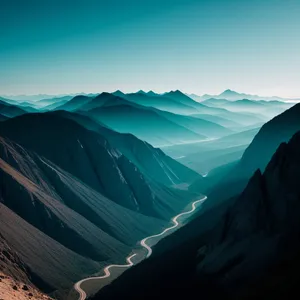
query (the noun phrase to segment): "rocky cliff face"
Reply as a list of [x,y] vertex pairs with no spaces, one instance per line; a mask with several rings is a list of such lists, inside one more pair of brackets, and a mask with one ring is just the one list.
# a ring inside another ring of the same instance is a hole
[[7,242],[1,234],[0,236],[0,266],[1,272],[2,272],[8,276],[10,276],[15,279],[18,280],[29,283],[29,278],[28,271],[24,262],[20,259],[15,251],[9,246]]
[[0,299],[7,300],[18,299],[22,300],[29,299],[33,299],[37,300],[44,299],[53,299],[40,292],[33,284],[41,282],[41,279],[34,275],[23,260],[19,256],[17,252],[8,244],[4,237],[0,233]]

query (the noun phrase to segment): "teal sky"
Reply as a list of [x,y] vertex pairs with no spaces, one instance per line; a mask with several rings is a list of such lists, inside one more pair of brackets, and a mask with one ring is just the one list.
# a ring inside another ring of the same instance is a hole
[[159,0],[71,0],[1,0],[0,17],[0,95],[49,93],[54,94],[85,92],[113,91],[119,89],[124,91],[149,90],[160,92],[176,89],[191,93],[219,93],[228,88],[241,92],[292,97],[300,97],[300,38],[300,0],[175,0],[169,1]]

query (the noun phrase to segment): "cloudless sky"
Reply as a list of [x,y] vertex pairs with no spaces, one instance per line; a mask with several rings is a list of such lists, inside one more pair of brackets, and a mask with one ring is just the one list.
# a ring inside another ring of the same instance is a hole
[[174,0],[170,1],[154,0],[0,0],[0,95],[35,94],[42,93],[57,94],[83,92],[93,93],[120,89],[124,91],[151,90],[159,92],[177,89],[196,94],[219,93],[228,88],[241,92],[292,97],[300,97],[300,37],[300,0]]

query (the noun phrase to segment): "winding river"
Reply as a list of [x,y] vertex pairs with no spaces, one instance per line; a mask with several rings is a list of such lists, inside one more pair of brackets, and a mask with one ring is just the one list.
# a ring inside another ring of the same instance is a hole
[[[172,221],[173,225],[165,229],[160,233],[155,235],[149,236],[140,241],[140,246],[146,249],[147,253],[146,258],[150,257],[152,253],[152,248],[146,243],[151,239],[160,237],[164,236],[167,232],[173,229],[174,229],[180,225],[179,220],[179,218],[185,215],[188,215],[192,213],[196,210],[196,205],[200,203],[203,203],[207,198],[207,196],[202,197],[202,198],[197,200],[192,203],[192,208],[188,211],[179,214],[172,218]],[[82,289],[81,284],[88,281],[93,280],[99,280],[110,277],[111,275],[110,269],[115,268],[128,268],[134,265],[133,261],[132,263],[132,258],[136,256],[138,254],[136,253],[127,257],[126,262],[128,263],[120,265],[113,264],[108,266],[104,268],[104,274],[103,276],[91,277],[86,278],[79,281],[74,285],[74,289],[79,293],[79,297],[78,300],[84,300],[88,297],[87,296],[86,292]]]

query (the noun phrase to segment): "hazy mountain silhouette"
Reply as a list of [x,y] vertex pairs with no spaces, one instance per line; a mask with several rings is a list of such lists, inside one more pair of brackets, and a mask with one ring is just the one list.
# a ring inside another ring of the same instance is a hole
[[181,163],[190,168],[201,174],[204,174],[209,172],[213,169],[219,166],[230,163],[234,161],[239,160],[242,156],[248,144],[242,144],[237,146],[233,145],[228,147],[212,149],[208,150],[204,150],[190,154],[189,154],[182,158],[178,160]]
[[183,104],[188,105],[196,109],[197,109],[197,114],[204,114],[215,115],[224,114],[228,112],[226,109],[218,107],[211,107],[195,101],[189,97],[178,90],[174,91],[172,91],[168,93],[165,93],[164,96],[175,100]]
[[[173,118],[177,115],[191,114],[196,117],[206,121],[213,122],[215,115],[216,125],[226,126],[228,123],[236,130],[241,130],[241,127],[246,126],[253,125],[268,119],[264,115],[260,118],[250,113],[237,113],[229,111],[223,108],[206,106],[200,103],[196,102],[179,91],[167,93],[163,95],[159,95],[151,93],[141,92],[130,94],[125,94],[117,90],[114,94],[106,93],[102,93],[95,97],[77,96],[62,105],[51,105],[44,109],[49,109],[73,111],[83,111],[88,112],[93,109],[97,109],[104,113],[104,108],[108,107],[124,105],[126,106],[125,110],[134,107],[134,110],[142,109],[145,114],[145,107],[156,113],[163,111],[174,113],[168,116]],[[144,132],[143,134],[139,134],[138,137],[147,141],[155,145],[164,145],[173,143],[171,137],[174,133],[169,133],[170,137],[162,137],[157,139],[154,134],[150,141],[148,133]],[[197,121],[193,122],[186,119],[184,123],[190,125],[185,128],[201,135],[211,137],[220,136],[220,129],[215,131],[213,135],[210,132],[207,136],[200,126],[197,125]],[[176,138],[175,143],[195,140],[195,135],[193,139],[190,133],[186,133],[187,140],[179,140]],[[115,124],[106,124],[119,132],[122,121],[119,119],[118,126]],[[137,131],[132,131],[131,128],[127,128],[127,131],[120,132],[129,132],[137,135]],[[181,122],[176,122],[179,126],[182,122],[183,118],[178,118]],[[123,110],[120,106],[118,110]],[[104,115],[103,119],[108,119]],[[227,134],[231,133],[227,129]],[[225,121],[227,120],[234,120],[232,121]]]
[[36,112],[38,107],[35,103],[25,101],[21,101],[13,100],[1,97],[0,96],[0,101],[3,102],[5,103],[3,104],[8,104],[13,106],[18,107],[22,109],[27,112]]
[[0,96],[0,101],[2,101],[9,104],[16,105],[19,103],[21,103],[15,100],[5,98]]
[[295,104],[291,103],[286,103],[278,101],[266,101],[262,100],[258,101],[245,99],[233,101],[222,99],[210,99],[203,101],[206,105],[214,107],[221,107],[234,112],[252,113],[257,115],[261,117],[265,116],[269,118],[281,113]]
[[269,97],[247,94],[243,93],[239,93],[229,89],[225,90],[225,91],[218,95],[212,95],[206,94],[202,96],[192,95],[190,96],[192,97],[198,100],[198,101],[201,100],[203,101],[212,98],[220,99],[233,100],[231,101],[244,99],[255,100],[280,100],[278,101],[286,100],[290,100],[275,96]]
[[213,122],[202,119],[199,116],[196,118],[192,116],[184,116],[167,112],[163,111],[158,111],[157,113],[169,120],[192,131],[210,138],[215,138],[231,134],[232,132],[231,130],[227,128]]
[[219,138],[204,142],[202,142],[186,145],[177,145],[164,148],[164,151],[169,155],[177,159],[181,163],[194,170],[195,170],[201,174],[210,173],[211,169],[223,164],[225,164],[237,160],[241,158],[245,149],[249,146],[253,139],[260,129],[260,127],[232,134]]
[[[232,133],[231,131],[224,127],[209,121],[203,120],[198,117],[194,118],[191,116],[185,116],[160,110],[150,106],[149,107],[138,104],[131,99],[146,99],[147,103],[153,105],[152,97],[149,97],[145,94],[132,94],[126,95],[126,99],[109,93],[103,93],[98,96],[89,100],[75,110],[94,118],[117,131],[125,133],[131,133],[155,145],[163,145],[186,142],[221,136]],[[163,98],[166,104],[171,103],[169,98]],[[161,103],[161,98],[157,96],[158,102]],[[153,124],[150,129],[149,124]],[[177,138],[181,135],[181,139]],[[150,123],[144,124],[149,121]]]
[[92,109],[98,108],[104,105],[114,105],[116,104],[118,100],[123,101],[123,98],[119,97],[116,97],[115,95],[108,93],[104,92],[95,97],[96,98],[91,98],[90,100],[79,107],[78,106],[77,110],[84,111],[88,111]]
[[54,102],[42,107],[41,111],[42,110],[45,111],[49,111],[54,110],[59,107],[62,106],[72,99],[73,98],[69,99],[68,99],[70,97],[67,97],[67,98],[66,100],[63,96],[63,98],[59,100],[58,98],[55,102]]
[[165,118],[158,113],[160,112],[130,102],[122,98],[114,96],[114,98],[107,101],[99,107],[84,112],[89,116],[99,121],[109,127],[121,133],[131,133],[141,139],[146,141],[155,146],[186,142],[205,139],[206,135],[201,135],[196,133]]
[[[287,142],[296,132],[300,130],[300,104],[296,104],[296,105],[277,116],[268,122],[263,126],[245,151],[240,161],[228,174],[224,174],[224,178],[217,184],[209,194],[211,201],[205,205],[212,206],[221,202],[225,199],[236,195],[242,191],[255,170],[259,169],[263,172],[268,162],[271,158],[273,154],[282,142]],[[235,184],[228,185],[235,182]]]
[[184,104],[189,105],[193,107],[203,107],[196,102],[192,99],[183,93],[179,90],[175,90],[177,91],[171,91],[164,94],[164,96],[178,101]]
[[55,97],[48,98],[42,99],[38,101],[34,104],[39,105],[40,105],[44,107],[44,108],[51,105],[55,106],[56,104],[65,103],[73,98],[75,96],[68,95],[67,96]]
[[229,129],[231,128],[235,128],[235,129],[243,127],[243,125],[242,125],[237,122],[230,120],[230,118],[225,118],[217,115],[201,114],[194,114],[193,116],[194,118],[198,118],[209,121],[227,128]]
[[81,95],[77,95],[79,96],[76,96],[64,104],[59,106],[56,106],[55,109],[70,111],[74,111],[78,109],[83,105],[86,103],[88,103],[92,98],[87,96]]
[[154,107],[158,109],[175,113],[182,114],[190,114],[197,113],[197,110],[193,107],[175,99],[166,96],[166,94],[164,95],[156,95],[152,96],[151,94],[141,93],[140,92],[136,93],[128,94],[124,95],[124,98],[134,103],[148,107]]
[[27,113],[25,110],[18,107],[5,102],[5,101],[0,100],[0,114],[5,117],[11,118],[12,117],[19,116]]
[[[218,124],[225,126],[229,122],[233,122],[233,125],[229,123],[230,127],[235,129],[264,122],[269,120],[269,117],[265,116],[266,115],[261,115],[260,110],[258,114],[257,111],[258,110],[250,109],[246,105],[245,109],[242,104],[244,102],[235,101],[231,101],[224,99],[207,98],[208,99],[200,103],[212,109],[222,109],[215,113],[211,113],[206,116],[202,114],[199,115],[200,118],[206,118],[211,121],[212,121],[217,123],[221,121],[217,118],[220,118],[223,123]],[[262,103],[257,102],[257,105],[263,108]],[[291,106],[287,106],[279,111],[281,112],[286,109]],[[235,103],[239,103],[235,107],[235,109],[231,109],[234,108]],[[224,124],[224,118],[227,121]],[[279,108],[277,106],[274,110]],[[238,126],[234,125],[234,124],[238,124]]]
[[178,90],[177,91],[173,91],[159,95],[160,94],[146,93],[135,93],[125,94],[118,91],[112,94],[121,97],[134,103],[148,107],[153,107],[165,111],[171,112],[177,114],[191,115],[192,114],[205,114],[216,115],[228,112],[227,110],[219,107],[212,107],[204,105],[195,101],[184,94]]
[[66,118],[72,119],[86,128],[94,131],[106,138],[113,147],[118,149],[121,153],[127,157],[127,159],[134,163],[145,176],[151,179],[159,182],[165,185],[170,186],[176,184],[192,182],[200,175],[185,167],[184,166],[163,153],[160,149],[152,147],[150,144],[140,140],[131,134],[122,134],[114,131],[108,128],[104,125],[78,113],[71,113],[63,111],[59,111],[54,114],[58,114]]

